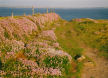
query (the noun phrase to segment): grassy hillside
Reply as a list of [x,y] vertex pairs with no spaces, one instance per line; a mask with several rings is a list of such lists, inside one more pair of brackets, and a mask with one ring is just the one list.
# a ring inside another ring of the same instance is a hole
[[82,40],[85,42],[83,43],[85,43],[89,46],[93,48],[95,48],[99,50],[101,52],[99,54],[106,57],[107,59],[108,57],[108,33],[107,35],[108,31],[108,20],[96,20],[90,19],[86,18],[88,19],[80,19],[72,20],[71,22],[74,26],[75,31],[77,32],[77,36]]
[[108,57],[108,37],[107,33],[108,29],[108,21],[106,20],[95,20],[87,18],[88,19],[74,19],[70,22],[62,19],[57,14],[53,13],[49,13],[45,14],[37,14],[33,16],[22,16],[6,17],[0,17],[0,77],[7,78],[32,78],[30,77],[37,78],[81,78],[82,69],[83,69],[85,61],[86,62],[91,62],[92,60],[83,53],[85,52],[83,48],[81,48],[84,43],[88,46],[98,49],[100,51],[99,54],[103,56]]
[[73,30],[73,25],[70,23],[66,21],[62,21],[60,24],[60,26],[56,28],[55,32],[58,39],[58,43],[59,41],[61,48],[62,46],[63,50],[70,54],[73,58],[73,61],[71,67],[72,65],[71,70],[72,68],[71,72],[67,73],[68,74],[68,78],[72,78],[70,77],[75,78],[80,78],[81,71],[83,67],[83,60],[82,62],[78,62],[77,59],[78,58],[83,55],[83,50],[84,49],[80,48],[79,43],[79,41],[78,41],[74,31]]

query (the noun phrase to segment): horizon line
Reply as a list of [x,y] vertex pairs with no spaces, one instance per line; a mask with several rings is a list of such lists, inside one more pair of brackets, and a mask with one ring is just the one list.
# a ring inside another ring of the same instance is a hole
[[[56,8],[60,9],[58,8],[63,9],[73,9],[76,8],[74,9],[81,8],[108,8],[108,7],[38,7],[34,6],[34,8]],[[2,6],[0,6],[0,8],[32,8],[32,6],[30,7],[17,7],[11,6],[7,7],[6,5],[6,7]]]

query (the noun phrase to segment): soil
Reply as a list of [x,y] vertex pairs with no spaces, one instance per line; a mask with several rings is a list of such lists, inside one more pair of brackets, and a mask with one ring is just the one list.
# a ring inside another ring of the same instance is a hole
[[84,69],[83,67],[81,78],[108,78],[108,59],[106,59],[102,57],[100,57],[97,53],[99,52],[97,50],[90,48],[89,48],[86,46],[82,46],[82,49],[83,47],[85,51],[84,55],[88,56],[91,60],[92,58],[92,60],[95,64],[95,66],[84,66]]

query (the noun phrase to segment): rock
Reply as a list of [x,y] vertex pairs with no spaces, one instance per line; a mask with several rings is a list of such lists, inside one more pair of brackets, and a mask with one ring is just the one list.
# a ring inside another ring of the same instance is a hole
[[84,60],[85,59],[87,58],[84,56],[82,56],[78,58],[77,61],[80,62]]

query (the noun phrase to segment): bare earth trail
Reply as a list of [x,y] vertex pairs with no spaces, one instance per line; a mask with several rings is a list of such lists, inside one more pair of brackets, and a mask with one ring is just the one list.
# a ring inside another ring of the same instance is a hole
[[[92,65],[88,66],[90,65],[85,65],[81,73],[81,78],[108,78],[108,59],[102,58],[104,57],[99,57],[98,52],[98,51],[92,48],[88,47],[81,41],[79,41],[81,40],[77,38],[77,39],[80,44],[79,43],[80,47],[84,49],[84,55],[88,57],[93,61]],[[71,29],[72,32],[74,37],[76,38],[77,34],[76,36],[76,31],[73,29]],[[66,22],[65,21],[64,26],[66,26],[68,22]]]
[[[92,65],[94,66],[89,65],[91,66],[87,66],[85,65],[81,73],[82,73],[81,76],[81,78],[108,78],[108,59],[102,58],[104,57],[99,57],[98,52],[98,51],[85,45],[82,41],[81,42],[79,38],[78,40],[79,40],[81,44],[79,44],[82,49],[83,47],[84,51],[84,55],[90,58],[94,63]],[[73,36],[77,36],[75,31],[72,29],[73,33],[74,32]]]
[[87,46],[82,46],[83,49],[84,47],[85,53],[84,54],[93,60],[95,64],[95,66],[84,66],[82,73],[81,78],[108,78],[108,59],[103,58],[98,56],[96,50],[95,50],[91,48],[85,47]]

